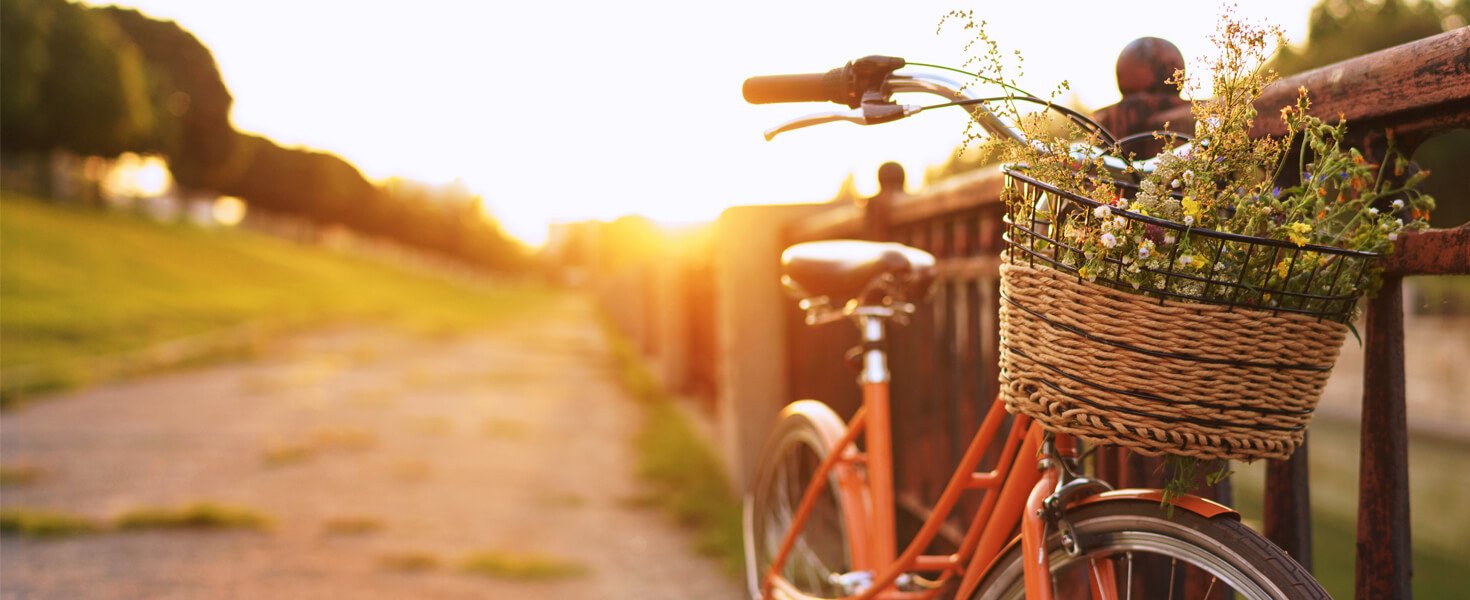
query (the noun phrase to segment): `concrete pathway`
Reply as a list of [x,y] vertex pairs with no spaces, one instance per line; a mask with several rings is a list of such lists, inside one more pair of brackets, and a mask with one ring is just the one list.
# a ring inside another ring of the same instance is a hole
[[[0,417],[0,461],[36,467],[40,475],[30,484],[0,489],[2,507],[52,508],[104,520],[134,508],[175,506],[205,501],[250,508],[274,520],[267,531],[171,531],[109,532],[56,539],[0,538],[0,598],[683,598],[740,598],[739,586],[711,561],[694,555],[688,537],[662,515],[640,507],[628,438],[636,428],[640,408],[623,396],[594,316],[585,305],[569,300],[492,333],[431,340],[376,330],[348,329],[298,336],[257,360],[123,382],[54,397]],[[555,558],[582,569],[583,575],[551,580],[523,581],[463,572],[463,557],[482,550]]]

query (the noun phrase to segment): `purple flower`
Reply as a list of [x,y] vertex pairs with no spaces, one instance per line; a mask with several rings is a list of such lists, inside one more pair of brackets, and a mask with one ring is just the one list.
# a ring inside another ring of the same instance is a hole
[[1280,186],[1274,186],[1272,190],[1272,197],[1275,199],[1279,199],[1281,194],[1282,190]]
[[1153,224],[1145,224],[1144,230],[1145,238],[1152,241],[1156,244],[1161,244],[1164,242],[1166,235],[1164,228]]

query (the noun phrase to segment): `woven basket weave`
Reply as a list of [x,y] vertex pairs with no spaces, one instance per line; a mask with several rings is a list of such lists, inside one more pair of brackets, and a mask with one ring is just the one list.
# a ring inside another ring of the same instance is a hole
[[1346,325],[1303,315],[1154,299],[1093,284],[1044,266],[1001,261],[1001,393],[1009,410],[1030,416],[1052,430],[1069,433],[1092,442],[1119,445],[1147,455],[1175,454],[1207,459],[1286,458],[1300,443],[1345,336]]

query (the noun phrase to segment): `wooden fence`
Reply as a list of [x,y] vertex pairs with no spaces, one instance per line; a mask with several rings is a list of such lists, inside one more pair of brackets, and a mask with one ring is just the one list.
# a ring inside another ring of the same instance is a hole
[[[998,389],[998,254],[1001,249],[1001,174],[990,169],[952,180],[915,195],[903,194],[903,170],[885,164],[879,194],[857,205],[739,207],[726,212],[714,226],[711,244],[696,262],[660,261],[644,264],[642,280],[667,280],[671,271],[683,279],[656,295],[666,303],[695,303],[699,312],[647,304],[625,285],[604,301],[624,307],[639,305],[646,320],[676,314],[681,334],[642,344],[666,365],[674,354],[684,356],[681,369],[665,369],[666,379],[707,399],[734,485],[743,486],[765,434],[781,405],[800,397],[820,398],[847,416],[859,403],[855,374],[840,357],[858,341],[853,328],[836,325],[810,329],[779,288],[777,258],[787,244],[816,239],[855,238],[896,241],[927,250],[938,258],[940,275],[934,296],[908,327],[896,328],[892,342],[895,454],[902,529],[917,524],[938,495]],[[1367,314],[1356,581],[1357,598],[1409,598],[1410,569],[1402,282],[1406,275],[1470,275],[1470,225],[1403,236],[1390,259],[1382,290],[1369,303]],[[1371,156],[1382,157],[1389,137],[1406,154],[1437,133],[1470,126],[1470,27],[1293,76],[1270,86],[1257,104],[1261,115],[1274,115],[1294,101],[1299,85],[1311,89],[1315,114],[1348,118],[1357,144]],[[1171,43],[1147,37],[1127,46],[1117,62],[1122,101],[1097,112],[1098,121],[1120,135],[1191,121],[1186,103],[1161,84],[1183,61]],[[1267,469],[1264,527],[1268,536],[1309,567],[1312,559],[1305,446],[1289,461],[1271,461]],[[1099,451],[1098,470],[1119,485],[1157,485],[1155,461],[1114,449]],[[1262,118],[1254,134],[1279,134],[1275,119]],[[1228,500],[1228,484],[1213,491]],[[661,328],[642,325],[643,336]]]

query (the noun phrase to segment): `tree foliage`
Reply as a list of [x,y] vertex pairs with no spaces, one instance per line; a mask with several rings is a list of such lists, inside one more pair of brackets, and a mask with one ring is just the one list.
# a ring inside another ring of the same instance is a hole
[[1428,0],[1323,0],[1312,8],[1308,23],[1307,39],[1301,47],[1282,46],[1269,65],[1282,75],[1289,75],[1438,34],[1455,22],[1453,17],[1459,16],[1461,25],[1470,14],[1470,0],[1460,0],[1455,6],[1445,7]]
[[153,150],[168,155],[173,176],[183,186],[216,187],[226,176],[236,136],[228,118],[232,98],[222,79],[212,54],[197,38],[173,22],[150,19],[135,11],[108,6],[97,11],[126,33],[147,62],[151,111],[157,124],[145,150]]
[[[1470,0],[1458,0],[1452,4],[1443,5],[1429,0],[1322,0],[1312,9],[1306,42],[1300,47],[1283,46],[1270,65],[1280,73],[1289,75],[1431,36],[1470,22]],[[1470,131],[1456,130],[1431,140],[1420,147],[1413,157],[1415,162],[1433,173],[1421,184],[1420,189],[1438,199],[1438,207],[1430,221],[1437,227],[1453,226],[1470,220]]]
[[238,174],[218,187],[220,192],[245,198],[253,209],[303,216],[321,225],[336,225],[490,268],[510,270],[526,267],[528,258],[523,249],[483,212],[480,198],[461,194],[446,194],[424,185],[399,183],[375,187],[351,164],[332,154],[282,147],[263,137],[242,134],[237,143]]
[[118,27],[96,11],[59,0],[0,0],[0,43],[4,43],[0,58],[0,125],[7,151],[48,151],[58,147],[84,154],[113,155],[138,146],[156,126],[149,106],[144,64],[138,49]]

